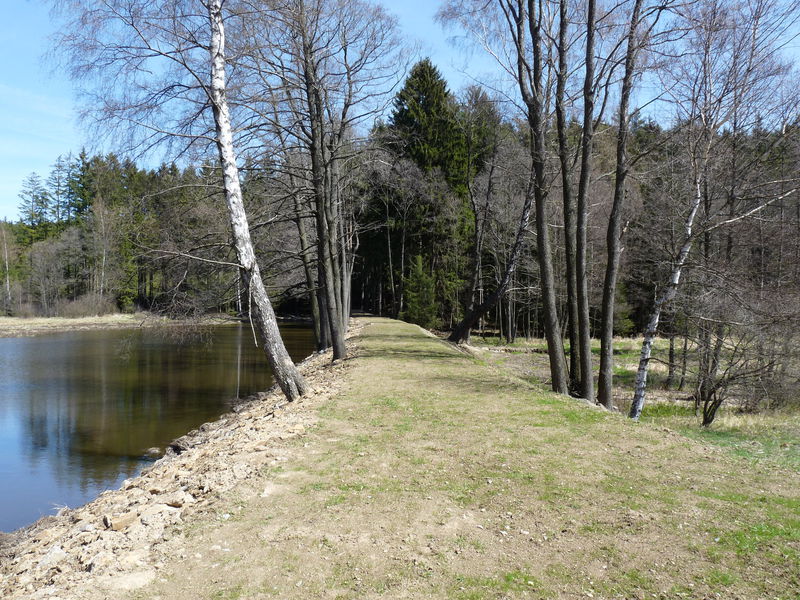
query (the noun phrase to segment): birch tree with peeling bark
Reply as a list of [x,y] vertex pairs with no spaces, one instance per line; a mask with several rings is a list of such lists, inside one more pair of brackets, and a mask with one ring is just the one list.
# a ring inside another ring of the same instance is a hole
[[7,231],[7,223],[4,221],[0,223],[0,238],[2,239],[3,253],[4,275],[3,314],[7,316],[11,314],[12,299],[11,294],[10,272],[9,251],[9,243]]
[[[716,164],[725,146],[725,136],[732,123],[748,114],[752,127],[766,119],[781,128],[798,117],[795,112],[787,120],[785,97],[779,92],[786,83],[786,66],[780,59],[780,51],[791,37],[791,29],[800,16],[800,7],[784,4],[776,0],[746,0],[733,4],[717,0],[705,0],[686,7],[680,16],[686,36],[673,48],[671,60],[665,65],[663,84],[674,110],[686,154],[686,198],[673,198],[676,206],[683,206],[682,233],[678,238],[668,276],[657,295],[645,330],[629,418],[638,419],[644,404],[651,353],[662,312],[675,298],[695,242],[712,231],[753,216],[797,191],[796,188],[779,193],[763,195],[756,205],[738,214],[723,214],[712,207],[711,191],[718,184]],[[744,190],[736,189],[733,194],[742,194]]]
[[213,148],[218,156],[232,233],[232,242],[247,290],[253,325],[278,384],[288,400],[294,400],[306,393],[307,385],[286,351],[255,254],[243,202],[234,129],[228,93],[226,43],[225,33],[227,22],[238,17],[235,3],[222,0],[110,0],[100,3],[78,0],[65,0],[55,3],[69,21],[57,44],[66,52],[74,77],[88,85],[94,119],[97,126],[109,128],[107,133],[124,133],[128,149],[147,151],[159,146],[203,153]]

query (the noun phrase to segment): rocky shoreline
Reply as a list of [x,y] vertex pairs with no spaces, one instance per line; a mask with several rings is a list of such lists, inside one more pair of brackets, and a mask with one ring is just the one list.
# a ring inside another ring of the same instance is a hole
[[[153,581],[171,557],[184,556],[193,551],[185,547],[181,529],[197,517],[215,513],[233,489],[244,486],[264,470],[287,460],[287,441],[302,435],[315,423],[314,408],[338,391],[348,362],[331,363],[331,353],[310,355],[299,367],[311,386],[311,392],[298,402],[287,403],[277,387],[255,396],[214,422],[205,424],[170,444],[165,456],[146,468],[139,476],[125,481],[120,489],[106,491],[93,501],[79,508],[62,510],[57,516],[46,517],[28,527],[0,537],[0,597],[5,599],[56,600],[117,597],[126,590],[134,590]],[[221,511],[217,518],[224,520],[232,515]]]

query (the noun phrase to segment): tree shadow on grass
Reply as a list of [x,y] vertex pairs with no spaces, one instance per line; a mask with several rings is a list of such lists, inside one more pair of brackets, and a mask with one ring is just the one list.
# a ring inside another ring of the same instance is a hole
[[459,362],[464,361],[466,357],[460,352],[432,339],[428,342],[420,337],[418,332],[402,333],[395,335],[370,335],[366,342],[359,348],[357,356],[368,358],[381,358],[394,357],[411,360],[431,360],[451,362]]
[[355,356],[357,358],[386,358],[393,357],[400,360],[412,360],[417,361],[432,360],[449,363],[464,362],[464,357],[460,355],[455,355],[451,353],[431,351],[423,351],[411,349],[392,348],[388,349],[374,348],[361,348]]

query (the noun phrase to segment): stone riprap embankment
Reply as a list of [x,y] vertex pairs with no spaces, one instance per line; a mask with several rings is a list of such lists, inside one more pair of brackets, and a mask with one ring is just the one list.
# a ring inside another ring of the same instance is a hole
[[347,363],[330,365],[330,354],[318,354],[308,358],[299,366],[311,386],[311,392],[301,401],[288,404],[277,389],[262,393],[239,405],[236,410],[174,441],[163,457],[136,477],[125,481],[120,489],[107,491],[90,503],[75,509],[64,508],[57,516],[46,517],[34,524],[11,534],[0,534],[0,596],[6,600],[23,599],[112,598],[151,583],[171,559],[182,558],[195,553],[197,549],[187,548],[180,532],[196,515],[220,512],[218,519],[227,520],[233,516],[217,507],[226,503],[226,495],[234,486],[239,488],[260,471],[285,461],[287,441],[303,435],[316,418],[310,407],[325,401],[336,391]]

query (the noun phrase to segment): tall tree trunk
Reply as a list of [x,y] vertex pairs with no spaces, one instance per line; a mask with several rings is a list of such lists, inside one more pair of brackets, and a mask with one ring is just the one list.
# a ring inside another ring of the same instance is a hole
[[337,256],[335,239],[338,229],[331,213],[330,198],[329,170],[326,166],[324,130],[325,114],[321,88],[317,71],[317,62],[314,52],[304,2],[299,2],[302,51],[304,86],[308,112],[310,135],[309,145],[317,231],[317,246],[321,277],[320,281],[325,299],[325,306],[334,360],[345,358],[346,353],[339,298],[338,299],[339,281],[336,276],[337,268],[336,264]]
[[11,303],[12,305],[10,282],[10,273],[8,253],[8,249],[5,226],[0,226],[0,232],[2,233],[5,274],[4,282],[5,286],[4,312],[7,316],[11,314]]
[[673,325],[672,327],[671,325],[669,333],[669,342],[668,365],[668,374],[664,384],[664,390],[670,390],[675,379],[676,365],[675,340],[676,334]]
[[[546,195],[541,187],[544,183],[544,164],[537,166],[536,201],[536,219],[537,245],[540,275],[540,284],[542,296],[545,336],[547,341],[551,376],[551,385],[554,392],[568,394],[568,376],[560,325],[558,319],[552,256],[549,235],[549,225],[547,221],[547,210]],[[543,146],[543,141],[539,144]]]
[[[317,281],[319,282],[317,286],[317,299],[320,310],[320,326],[321,346],[326,349],[331,347],[331,334],[329,316],[330,316],[327,304],[327,295],[323,283],[324,279],[321,262],[317,259]],[[321,256],[321,251],[317,248],[317,257]]]
[[[518,0],[505,9],[515,45],[517,83],[527,110],[528,125],[530,133],[531,173],[520,225],[527,222],[530,212],[529,203],[533,200],[536,213],[536,243],[539,266],[545,334],[550,365],[551,384],[554,391],[563,394],[569,393],[567,365],[564,354],[564,343],[559,322],[549,225],[547,219],[548,202],[546,166],[547,161],[546,134],[547,125],[544,115],[545,94],[543,76],[543,44],[538,6],[534,0]],[[501,284],[507,286],[514,271],[521,249],[520,244],[524,229],[518,228],[517,239]],[[449,339],[456,341],[463,337],[465,319],[453,332]],[[470,328],[481,315],[468,315]],[[527,54],[531,49],[533,57],[532,66],[528,60]],[[483,304],[499,297],[495,292]],[[530,34],[530,48],[526,38]]]
[[684,387],[686,379],[688,355],[688,347],[689,335],[688,331],[684,331],[681,355],[681,370],[679,382],[677,389],[678,391],[682,391]]
[[295,214],[295,222],[300,242],[300,253],[304,271],[312,316],[312,323],[317,349],[321,351],[328,347],[323,345],[323,337],[321,333],[320,310],[317,296],[315,280],[313,274],[313,265],[310,256],[312,245],[309,243],[308,236],[302,214],[302,208],[293,176],[290,176],[290,184],[292,187],[292,192]]
[[[552,389],[558,393],[568,394],[567,380],[568,376],[560,325],[558,319],[555,284],[548,218],[548,194],[546,172],[546,121],[544,117],[545,95],[543,72],[543,42],[541,30],[541,17],[537,12],[540,6],[533,0],[517,0],[516,7],[508,12],[509,22],[515,43],[517,79],[521,95],[526,106],[527,118],[530,133],[531,179],[536,218],[537,256],[539,265],[545,335],[548,346]],[[530,35],[530,49],[532,53],[532,66],[527,58],[528,48],[526,35]]]
[[578,326],[578,306],[576,272],[576,238],[575,225],[576,209],[572,193],[571,171],[573,166],[570,156],[567,134],[568,126],[565,107],[566,82],[568,73],[567,55],[568,51],[568,4],[567,0],[559,0],[558,66],[555,106],[558,142],[558,151],[561,170],[562,192],[564,219],[564,233],[567,299],[567,333],[570,347],[569,386],[570,392],[575,394],[580,393],[580,372]]
[[[337,292],[339,285],[336,275],[335,256],[332,252],[333,245],[332,241],[335,236],[335,231],[331,231],[331,221],[327,205],[327,200],[324,188],[324,159],[321,149],[318,144],[321,140],[321,131],[317,131],[318,143],[311,143],[312,169],[312,176],[314,181],[316,210],[318,261],[320,266],[322,289],[325,299],[328,326],[330,331],[330,339],[334,360],[344,358],[345,354],[344,337],[341,326],[341,315]],[[321,130],[321,124],[312,128]]]
[[395,312],[392,316],[397,319],[404,310],[405,290],[405,280],[406,274],[405,270],[406,258],[406,226],[407,222],[406,215],[404,212],[401,235],[400,276],[399,282],[400,290],[400,298],[396,314]]
[[343,273],[343,268],[345,253],[343,249],[344,238],[341,205],[339,190],[339,161],[334,152],[333,144],[329,143],[325,163],[326,215],[329,235],[328,239],[330,247],[331,264],[333,272],[334,289],[336,298],[337,315],[342,341],[347,330],[349,311],[349,307],[345,305],[345,283]]
[[607,408],[613,408],[613,335],[615,298],[621,250],[622,224],[622,211],[625,195],[625,184],[629,168],[627,152],[627,142],[629,130],[629,108],[638,49],[636,35],[641,13],[642,0],[635,0],[628,31],[624,73],[619,104],[614,194],[606,237],[607,261],[604,279],[601,309],[600,342],[600,363],[598,385],[599,402]]
[[578,332],[580,371],[580,395],[590,402],[594,403],[594,387],[591,346],[591,337],[587,264],[588,197],[592,165],[592,157],[594,130],[594,58],[595,47],[594,43],[595,33],[595,0],[588,0],[587,7],[585,54],[585,68],[583,92],[583,124],[580,175],[577,202],[576,242],[576,283],[578,318]]
[[517,335],[517,304],[514,292],[514,285],[512,281],[511,289],[510,287],[508,294],[509,298],[509,323],[510,343],[512,344],[516,341]]
[[296,368],[283,343],[272,306],[261,277],[250,235],[248,221],[244,207],[226,93],[226,69],[224,24],[222,14],[222,0],[209,0],[207,6],[211,32],[210,56],[211,78],[210,93],[216,132],[216,142],[223,174],[223,180],[236,253],[252,297],[251,310],[255,326],[276,381],[289,401],[294,400],[306,393],[307,384]]
[[394,311],[397,304],[397,296],[395,284],[393,257],[391,238],[391,231],[389,209],[389,202],[385,198],[386,220],[386,239],[388,263],[388,272],[390,287],[392,312]]
[[355,258],[359,244],[358,229],[354,219],[349,217],[345,219],[340,215],[341,232],[340,236],[341,242],[341,265],[340,269],[341,275],[342,314],[344,331],[348,330],[349,318],[351,310],[352,275],[354,268]]

